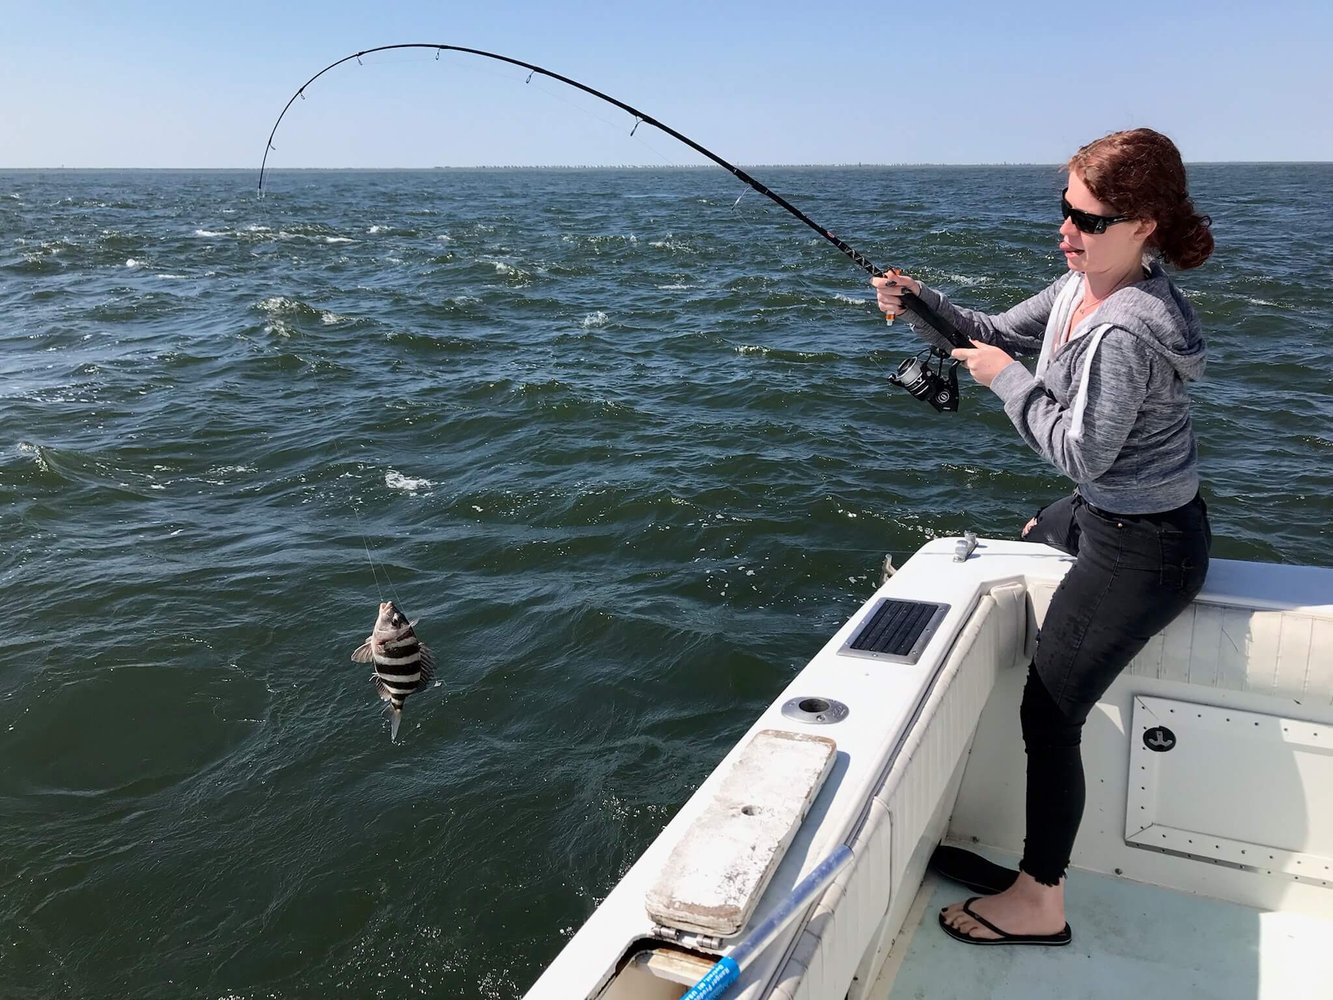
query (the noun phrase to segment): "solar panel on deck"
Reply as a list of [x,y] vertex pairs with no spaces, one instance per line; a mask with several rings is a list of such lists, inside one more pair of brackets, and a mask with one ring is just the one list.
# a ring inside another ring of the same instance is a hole
[[895,599],[885,599],[875,610],[846,648],[850,651],[904,659],[914,662],[948,606],[943,604]]

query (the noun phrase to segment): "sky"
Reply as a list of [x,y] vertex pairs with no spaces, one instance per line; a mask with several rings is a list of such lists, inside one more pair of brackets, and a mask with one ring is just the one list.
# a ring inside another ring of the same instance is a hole
[[[310,78],[338,58],[378,46],[425,41],[488,50],[563,74],[638,108],[737,164],[1059,163],[1087,141],[1117,129],[1146,125],[1171,135],[1188,161],[1333,161],[1333,2],[1308,0],[1053,4],[1014,0],[941,0],[915,5],[848,3],[841,0],[561,0],[360,0],[229,0],[225,3],[0,0],[0,168],[91,167],[259,167],[270,131],[287,101]],[[497,165],[688,165],[707,161],[680,143],[625,113],[545,77],[471,55],[399,49],[346,62],[314,82],[283,117],[269,153],[268,168],[418,167]]]

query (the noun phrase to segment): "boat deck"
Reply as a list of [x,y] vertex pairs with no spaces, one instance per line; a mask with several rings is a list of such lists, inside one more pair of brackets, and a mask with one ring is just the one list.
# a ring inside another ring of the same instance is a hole
[[[1175,1000],[1298,1000],[1333,997],[1333,921],[1293,913],[1269,912],[1104,875],[1075,870],[1070,873],[1067,912],[1074,939],[1067,947],[973,947],[949,939],[936,924],[940,909],[971,894],[966,889],[929,873],[879,979],[868,995],[875,1000],[1056,1000],[1118,1000],[1159,997]],[[1017,859],[987,852],[995,860],[1013,867]]]

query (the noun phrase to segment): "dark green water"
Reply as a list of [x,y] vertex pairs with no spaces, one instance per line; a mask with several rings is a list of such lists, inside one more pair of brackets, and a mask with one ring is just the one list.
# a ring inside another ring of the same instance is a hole
[[[916,343],[875,313],[864,274],[785,214],[715,169],[275,174],[262,201],[250,173],[0,172],[0,571],[8,626],[0,670],[0,996],[177,998],[517,997],[756,715],[875,586],[882,557],[964,529],[1007,536],[1066,485],[1023,446],[989,392],[969,384],[960,415],[940,416],[884,382]],[[1202,270],[1181,276],[1210,334],[1210,376],[1194,393],[1217,556],[1328,565],[1333,504],[1332,165],[1217,165],[1192,170],[1196,201],[1214,217],[1219,252]],[[974,307],[1002,309],[1061,274],[1055,168],[759,169],[760,178],[882,265],[898,264]],[[352,649],[368,635],[381,594],[395,595],[437,653],[442,687],[409,700],[397,745]]]

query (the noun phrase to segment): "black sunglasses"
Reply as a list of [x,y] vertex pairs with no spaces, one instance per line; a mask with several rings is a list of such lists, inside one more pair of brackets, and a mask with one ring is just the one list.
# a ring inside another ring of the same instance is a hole
[[1132,220],[1132,216],[1123,215],[1111,216],[1101,216],[1073,208],[1066,200],[1067,187],[1061,193],[1061,209],[1063,218],[1071,219],[1078,230],[1086,234],[1102,234],[1111,224]]

